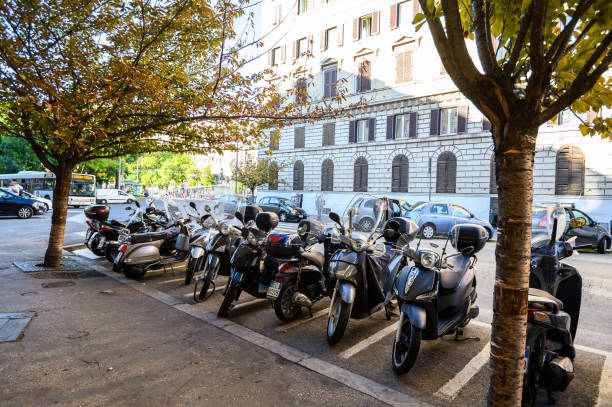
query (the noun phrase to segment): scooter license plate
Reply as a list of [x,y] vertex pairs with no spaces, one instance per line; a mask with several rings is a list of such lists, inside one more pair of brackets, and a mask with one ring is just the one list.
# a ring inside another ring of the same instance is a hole
[[276,281],[272,281],[274,282],[271,282],[266,294],[267,298],[273,300],[277,299],[280,294],[281,286],[282,286],[281,282]]
[[104,245],[105,241],[105,237],[101,237],[98,243],[97,247],[98,249],[102,249]]

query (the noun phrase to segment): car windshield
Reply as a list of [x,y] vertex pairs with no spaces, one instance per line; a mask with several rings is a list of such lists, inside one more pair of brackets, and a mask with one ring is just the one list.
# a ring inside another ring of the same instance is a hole
[[[347,205],[343,213],[341,220],[343,225],[347,232],[351,229],[353,234],[363,239],[368,240],[372,238],[375,233],[379,230],[384,219],[388,204],[387,200],[364,194],[356,194]],[[351,209],[353,212],[353,216],[348,216]]]
[[559,240],[565,231],[567,224],[567,219],[565,211],[559,204],[552,204],[550,205],[533,205],[532,212],[532,246],[537,245],[542,242],[550,241],[553,231],[555,220],[557,221],[555,240]]
[[279,201],[281,205],[289,206],[291,207],[295,207],[295,204],[291,201],[287,199],[281,198],[280,197]]

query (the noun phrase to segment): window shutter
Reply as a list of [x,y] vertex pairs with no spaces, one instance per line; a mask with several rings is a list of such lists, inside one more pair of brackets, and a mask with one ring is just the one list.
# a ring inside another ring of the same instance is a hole
[[409,127],[410,125],[409,132],[409,138],[416,138],[417,136],[418,112],[413,112],[411,113],[410,114],[410,120]]
[[458,109],[458,117],[457,132],[460,133],[465,133],[467,129],[467,124],[468,106],[459,106]]
[[273,50],[269,50],[268,53],[268,66],[272,67],[273,65]]
[[313,35],[311,35],[307,37],[307,49],[309,54],[312,54],[313,50],[313,45],[314,41],[313,39]]
[[354,176],[353,191],[355,192],[359,192],[360,184],[360,178],[361,174],[360,167],[360,159],[357,159],[354,164]]
[[361,19],[357,18],[353,20],[353,41],[355,41],[359,40],[359,24],[360,20]]
[[390,10],[390,29],[396,29],[398,26],[398,3],[391,5]]
[[413,72],[412,51],[408,51],[410,52],[406,52],[404,64],[405,73],[404,74],[404,80],[407,82],[412,81],[413,77]]
[[325,51],[327,47],[326,46],[326,32],[324,29],[322,32],[321,30],[320,41],[320,49],[321,51]]
[[344,35],[344,25],[342,24],[337,27],[338,35],[337,42],[338,46],[342,46],[343,45]]
[[293,173],[293,190],[303,190],[304,168],[302,161],[298,161],[294,164]]
[[488,130],[490,131],[492,127],[491,126],[491,122],[484,116],[483,115],[482,122],[482,129],[484,130]]
[[388,140],[393,139],[395,138],[394,129],[395,116],[391,115],[392,116],[387,116],[386,136],[387,141]]
[[451,152],[443,152],[439,157],[437,161],[436,188],[436,193],[455,193],[456,181],[456,158]]
[[593,111],[595,110],[590,109],[586,114],[586,120],[590,122],[596,118],[597,116],[597,112]]
[[585,157],[583,152],[577,147],[569,145],[560,149],[557,154],[556,171],[555,193],[559,195],[580,195],[584,193],[584,169]]
[[305,146],[305,127],[296,127],[294,130],[294,148],[304,148]]
[[391,191],[394,192],[399,192],[400,188],[400,167],[401,165],[399,161],[400,156],[397,156],[393,159],[392,164],[392,184]]
[[380,13],[379,11],[375,11],[372,15],[372,20],[371,33],[372,35],[376,35],[380,33],[379,27]]
[[430,113],[430,135],[439,135],[440,129],[440,109],[432,109]]
[[358,90],[362,92],[371,90],[371,63],[367,60],[360,63],[359,88]]
[[405,81],[404,78],[404,74],[405,70],[404,66],[405,62],[404,53],[400,53],[396,54],[396,81],[397,83],[401,83]]
[[327,123],[323,125],[323,145],[327,145],[327,146],[336,144],[335,143],[335,123]]
[[355,143],[356,141],[356,122],[357,121],[353,120],[349,122],[349,143]]
[[447,193],[456,193],[456,158],[451,153],[448,161],[447,174]]
[[402,156],[402,162],[400,168],[400,192],[408,192],[409,167],[408,159],[404,156]]
[[375,133],[376,119],[374,118],[370,118],[369,121],[368,128],[369,132],[368,137],[368,141],[375,141]]
[[294,60],[297,59],[298,55],[297,54],[297,40],[292,42],[292,57]]
[[412,0],[413,2],[413,17],[414,17],[421,12],[420,3],[419,5],[419,0]]
[[333,162],[329,159],[325,159],[322,164],[321,173],[321,191],[333,191]]
[[281,61],[280,61],[283,65],[286,61],[286,45],[282,45],[281,48]]

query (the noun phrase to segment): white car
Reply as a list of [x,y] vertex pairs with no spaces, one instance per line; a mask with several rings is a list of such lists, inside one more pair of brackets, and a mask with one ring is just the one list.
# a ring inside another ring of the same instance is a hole
[[[22,190],[21,195],[22,197],[34,200],[41,202],[43,211],[45,213],[52,209],[52,201],[48,199],[34,195],[28,192]],[[13,192],[8,188],[0,188],[8,192]]]
[[137,199],[132,195],[117,189],[96,189],[96,202],[100,204],[115,203],[126,203],[130,204]]

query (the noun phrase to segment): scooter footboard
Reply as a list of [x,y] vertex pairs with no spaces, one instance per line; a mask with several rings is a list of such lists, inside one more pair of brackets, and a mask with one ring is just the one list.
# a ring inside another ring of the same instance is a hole
[[427,322],[427,317],[426,310],[423,308],[413,304],[407,304],[405,303],[401,305],[401,312],[405,313],[408,317],[411,324],[418,328],[422,330],[425,329]]

